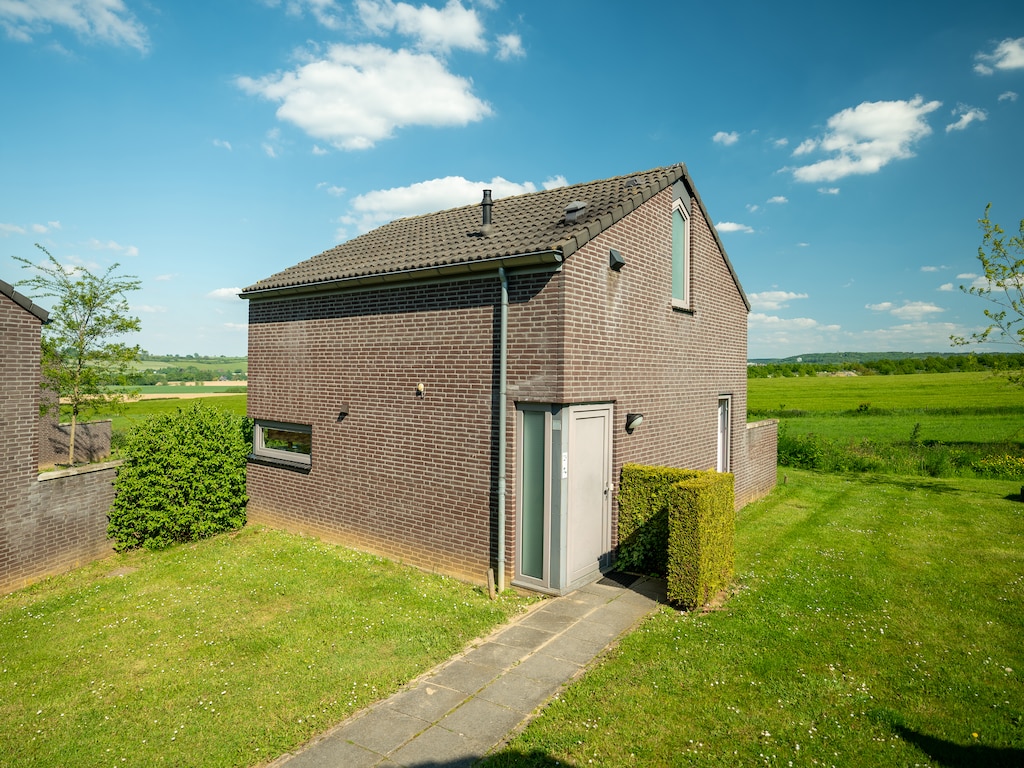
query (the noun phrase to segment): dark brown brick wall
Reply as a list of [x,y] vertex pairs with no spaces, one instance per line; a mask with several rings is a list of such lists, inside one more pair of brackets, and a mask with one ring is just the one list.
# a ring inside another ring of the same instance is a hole
[[[40,383],[40,350],[41,320],[0,292],[0,338],[3,360],[0,370],[0,427],[2,434],[0,441],[0,520],[6,522],[14,512],[27,506],[29,489],[35,481],[38,471],[38,439]],[[4,561],[0,560],[0,574]]]
[[0,293],[0,341],[4,363],[0,367],[0,430],[4,434],[0,446],[0,592],[11,591],[49,574],[57,573],[106,555],[112,551],[107,541],[107,512],[113,497],[114,463],[39,475],[40,435],[40,346],[41,320]]
[[[474,279],[323,296],[251,301],[249,337],[249,415],[256,418],[313,425],[313,457],[309,474],[253,464],[248,469],[250,519],[331,538],[432,569],[480,581],[496,560],[496,497],[497,347],[500,283],[493,273]],[[556,403],[615,402],[614,475],[626,461],[694,468],[715,466],[718,396],[732,395],[732,457],[738,490],[748,487],[752,470],[746,430],[746,306],[699,206],[692,205],[691,311],[673,310],[671,303],[671,190],[664,191],[568,258],[560,274],[510,274],[507,528],[506,559],[510,579],[515,518],[514,403],[520,401]],[[646,422],[630,436],[623,430],[626,411],[644,412]],[[608,268],[608,248],[617,248],[627,261],[618,274]],[[338,421],[341,403],[348,405],[349,416]]]

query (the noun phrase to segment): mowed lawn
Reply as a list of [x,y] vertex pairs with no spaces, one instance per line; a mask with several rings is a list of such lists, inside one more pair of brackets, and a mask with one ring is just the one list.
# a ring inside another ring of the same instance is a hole
[[605,660],[574,684],[499,755],[487,761],[487,768],[534,766],[1011,766],[1024,766],[1024,504],[1019,499],[1019,482],[829,475],[786,469],[788,480],[771,497],[741,510],[737,527],[737,590],[720,611],[684,614],[665,608],[635,631]]
[[136,552],[113,557],[0,598],[0,766],[89,768],[95,766],[251,766],[273,759],[442,661],[519,610],[525,601],[511,594],[492,602],[481,589],[306,537],[248,526],[240,532],[156,553]]

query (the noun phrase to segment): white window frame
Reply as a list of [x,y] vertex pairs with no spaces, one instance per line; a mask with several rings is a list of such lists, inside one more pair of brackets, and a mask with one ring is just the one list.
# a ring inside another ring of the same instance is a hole
[[[689,310],[691,306],[691,260],[690,251],[691,229],[689,212],[681,199],[675,199],[672,205],[672,284],[671,288],[673,308]],[[675,276],[677,259],[674,221],[677,211],[683,220],[682,254],[683,294],[680,298],[676,296]]]
[[[312,438],[312,427],[308,425],[271,421],[259,419],[254,421],[253,436],[253,455],[273,462],[311,466]],[[270,429],[291,432],[299,434],[310,435],[310,452],[306,453],[266,447],[264,437],[264,429]]]
[[[716,417],[716,427],[717,437],[716,468],[718,472],[731,472],[732,413],[732,395],[720,395],[717,400]],[[725,422],[723,430],[723,403],[725,408]]]

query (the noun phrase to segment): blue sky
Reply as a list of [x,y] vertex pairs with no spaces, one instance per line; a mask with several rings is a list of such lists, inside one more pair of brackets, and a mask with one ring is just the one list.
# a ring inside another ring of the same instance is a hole
[[[778,357],[821,351],[948,351],[948,336],[979,329],[983,305],[957,288],[977,280],[978,219],[991,201],[993,219],[1013,229],[1024,213],[1024,3],[994,0],[976,8],[957,2],[644,2],[308,0],[0,0],[0,94],[0,254],[36,259],[40,242],[62,262],[102,269],[116,261],[144,287],[129,298],[144,327],[136,340],[151,353],[245,354],[247,309],[236,290],[393,218],[479,201],[484,186],[504,195],[686,162],[751,301],[749,356]],[[12,283],[26,276],[8,259],[0,277]]]

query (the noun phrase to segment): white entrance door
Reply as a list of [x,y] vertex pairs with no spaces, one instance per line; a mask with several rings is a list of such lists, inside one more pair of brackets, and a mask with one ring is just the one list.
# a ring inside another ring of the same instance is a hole
[[731,417],[730,412],[731,398],[722,396],[718,401],[718,437],[717,460],[717,472],[730,472]]
[[611,548],[611,485],[612,405],[605,404],[589,406],[573,406],[569,408],[569,427],[567,459],[567,534],[566,549],[568,586],[572,587],[593,579],[599,575],[602,562],[607,559]]

